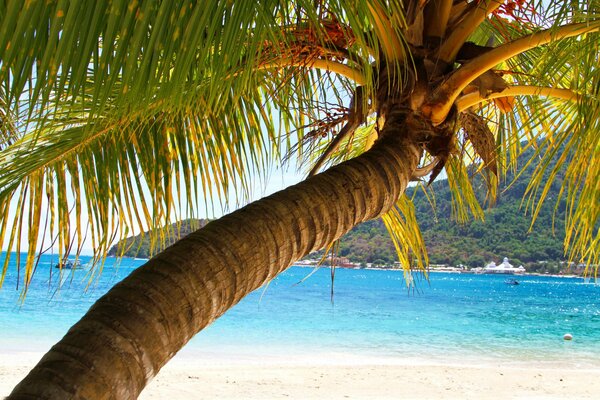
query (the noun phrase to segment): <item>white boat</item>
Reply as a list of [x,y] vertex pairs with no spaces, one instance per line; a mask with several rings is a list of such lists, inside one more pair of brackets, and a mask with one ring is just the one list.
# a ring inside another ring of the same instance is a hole
[[505,274],[509,275],[516,274],[522,274],[526,272],[525,268],[523,266],[515,267],[510,264],[507,257],[505,257],[502,263],[498,265],[493,261],[484,267],[481,271],[481,273],[490,274]]

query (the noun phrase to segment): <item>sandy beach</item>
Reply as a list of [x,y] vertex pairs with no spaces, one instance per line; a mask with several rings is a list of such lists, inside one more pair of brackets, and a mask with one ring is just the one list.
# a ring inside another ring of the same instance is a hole
[[[407,363],[400,359],[386,359],[380,360],[356,358],[336,359],[287,359],[279,357],[265,359],[225,360],[199,360],[192,357],[175,357],[148,386],[140,396],[141,400],[164,399],[174,400],[195,399],[448,399],[596,399],[600,390],[600,367],[579,367],[549,363],[542,366],[533,364],[482,364],[432,363],[425,360]],[[28,371],[41,355],[37,353],[0,353],[0,397],[8,395],[14,386]]]
[[[330,271],[323,270],[312,275],[310,284],[296,285],[307,274],[302,268],[292,268],[276,279],[263,299],[261,291],[254,292],[224,316],[193,339],[164,367],[141,394],[141,400],[237,399],[474,399],[597,399],[600,392],[600,326],[597,317],[600,307],[598,287],[579,283],[572,279],[543,277],[523,277],[518,287],[506,285],[503,277],[454,274],[432,274],[431,285],[422,293],[408,296],[402,289],[401,274],[385,271],[345,270],[336,273],[338,291],[333,305],[329,295]],[[23,307],[16,307],[17,297],[14,291],[0,291],[5,297],[0,309],[0,399],[9,394],[40,358],[88,308],[95,298],[82,296],[77,286],[50,303],[45,286],[32,293]],[[103,289],[112,285],[106,274]],[[565,333],[572,333],[574,340],[563,339]]]

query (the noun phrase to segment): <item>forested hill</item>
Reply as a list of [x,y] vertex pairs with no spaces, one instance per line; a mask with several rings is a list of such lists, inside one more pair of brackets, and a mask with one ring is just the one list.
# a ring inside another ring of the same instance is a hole
[[[530,265],[539,261],[548,261],[553,262],[563,259],[564,215],[564,200],[558,208],[553,230],[553,213],[562,178],[559,176],[547,196],[548,200],[542,209],[533,230],[529,233],[530,217],[526,215],[522,203],[526,187],[532,173],[532,168],[528,168],[512,185],[508,186],[514,177],[510,176],[501,186],[495,207],[485,209],[485,221],[471,221],[461,225],[451,218],[451,197],[447,181],[441,180],[433,184],[435,195],[436,208],[435,212],[421,190],[417,192],[414,201],[418,220],[427,245],[431,264],[464,264],[472,267],[481,266],[492,260],[501,261],[502,257],[508,257],[513,265]],[[358,263],[392,264],[396,259],[395,251],[381,220],[366,222],[356,227],[341,240],[339,255]],[[129,238],[113,247],[110,254],[115,255],[119,246],[126,246],[125,256],[151,257],[149,235],[145,234],[144,239],[139,236]],[[175,224],[167,228],[167,244],[171,244],[177,237],[183,236],[205,224],[208,220],[186,220],[181,222],[179,230]],[[483,196],[484,186],[480,179],[475,179],[475,189]],[[154,249],[154,254],[163,247],[159,246]]]
[[[533,231],[529,233],[530,219],[520,207],[522,198],[516,195],[519,190],[516,186],[502,194],[502,198],[494,208],[485,210],[485,221],[471,221],[464,224],[459,224],[450,218],[450,194],[446,189],[442,189],[436,194],[437,208],[435,212],[421,194],[416,196],[415,203],[418,221],[426,243],[431,264],[466,265],[473,267],[483,266],[493,260],[499,263],[505,255],[513,265],[527,265],[541,261],[557,261],[563,259],[564,217],[562,212],[556,217],[554,232],[552,228],[552,218],[553,206],[546,203],[535,224]],[[341,239],[339,255],[359,263],[392,264],[396,259],[395,251],[381,220],[375,220],[359,225]],[[548,197],[553,198],[554,193],[550,193]]]
[[157,235],[157,239],[163,236],[164,240],[157,240],[157,243],[151,243],[151,236],[148,231],[141,235],[134,236],[120,241],[111,248],[108,255],[111,256],[123,255],[127,257],[132,257],[149,258],[165,248],[169,246],[179,239],[200,228],[207,224],[210,220],[202,219],[186,219],[168,226],[161,229],[161,234]]
[[[451,196],[447,181],[443,180],[433,183],[436,207],[435,212],[422,190],[418,190],[414,200],[417,218],[427,246],[431,264],[466,265],[472,267],[482,266],[491,260],[501,261],[504,256],[508,257],[513,265],[523,265],[532,267],[540,261],[547,261],[553,264],[564,258],[563,249],[565,210],[564,198],[555,210],[556,202],[564,174],[560,172],[551,187],[541,211],[532,230],[530,231],[531,213],[526,213],[523,198],[534,168],[529,166],[513,183],[514,176],[510,175],[500,186],[498,200],[493,207],[484,208],[485,221],[470,221],[463,224],[457,223],[451,216],[452,211]],[[355,262],[370,262],[378,264],[388,264],[396,259],[392,243],[386,236],[385,226],[379,220],[365,223],[355,228],[342,239],[340,246],[340,256],[344,256]],[[484,197],[485,189],[482,179],[475,178],[474,187],[480,198]],[[533,154],[531,151],[523,155],[523,164]]]

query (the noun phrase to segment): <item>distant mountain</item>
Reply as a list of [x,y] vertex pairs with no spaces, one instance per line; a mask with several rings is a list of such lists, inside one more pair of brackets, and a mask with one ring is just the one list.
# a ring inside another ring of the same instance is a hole
[[[501,261],[504,256],[508,257],[513,265],[525,265],[531,267],[539,261],[559,261],[563,259],[564,221],[564,207],[560,207],[554,222],[554,232],[552,226],[554,203],[551,199],[556,199],[555,187],[549,194],[549,201],[543,207],[530,233],[530,219],[521,207],[522,192],[523,188],[518,182],[501,194],[495,206],[484,210],[485,221],[472,221],[462,224],[451,219],[450,193],[445,182],[441,181],[436,184],[436,211],[432,210],[431,206],[422,193],[417,193],[414,200],[418,222],[426,244],[431,264],[466,265],[472,267],[481,266],[492,260]],[[381,220],[373,220],[357,226],[341,239],[339,255],[358,263],[392,264],[397,258],[394,247]]]
[[162,228],[155,233],[156,243],[151,243],[152,236],[149,231],[139,235],[130,237],[120,241],[109,249],[108,256],[115,256],[122,255],[126,257],[130,257],[149,258],[171,245],[181,238],[202,227],[210,221],[206,219],[187,219]]
[[[565,199],[555,206],[565,173],[559,173],[552,185],[534,225],[530,232],[531,216],[525,212],[523,198],[528,183],[533,173],[533,166],[522,171],[521,175],[515,180],[511,173],[500,186],[498,198],[495,206],[484,209],[485,221],[470,221],[463,224],[456,222],[452,217],[452,207],[451,194],[446,180],[441,180],[433,183],[436,207],[434,211],[421,189],[415,194],[414,201],[417,217],[428,251],[431,264],[466,265],[472,267],[482,266],[489,261],[501,261],[504,256],[508,257],[513,265],[525,265],[529,271],[538,269],[556,272],[559,264],[563,259],[563,246],[565,223]],[[356,227],[341,239],[339,255],[359,263],[391,264],[397,259],[393,245],[381,220],[368,222]],[[473,187],[482,203],[486,192],[483,180],[477,176],[473,180]],[[531,150],[522,156],[522,164],[534,154]],[[412,195],[415,188],[410,188],[407,194]]]
[[[513,182],[515,176],[509,175],[504,183],[500,185],[498,200],[494,206],[485,210],[485,221],[472,221],[462,224],[453,221],[451,196],[447,181],[441,180],[433,183],[436,207],[434,211],[421,189],[415,194],[414,203],[418,221],[426,243],[431,263],[452,265],[463,264],[473,267],[481,266],[492,260],[499,261],[506,256],[513,265],[525,265],[530,270],[549,268],[549,264],[557,265],[563,257],[565,202],[563,201],[555,208],[563,176],[559,175],[552,186],[535,224],[530,232],[530,216],[526,216],[521,204],[533,167],[524,170],[517,180]],[[357,263],[392,264],[397,258],[394,247],[381,220],[375,220],[357,226],[340,240],[339,255]],[[156,245],[152,251],[148,232],[143,238],[139,236],[129,238],[112,247],[110,254],[115,255],[124,245],[126,256],[149,257],[165,247]],[[208,220],[186,220],[181,222],[179,228],[175,224],[168,226],[164,232],[168,246],[177,239],[206,224]],[[481,199],[485,197],[485,186],[481,178],[474,177],[474,188]],[[531,152],[525,154],[523,162],[531,156]],[[409,188],[409,196],[416,189]]]

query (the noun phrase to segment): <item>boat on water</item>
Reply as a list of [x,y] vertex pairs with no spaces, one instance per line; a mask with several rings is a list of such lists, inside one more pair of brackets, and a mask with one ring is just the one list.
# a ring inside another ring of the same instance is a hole
[[77,269],[81,269],[82,267],[80,260],[76,259],[77,260],[63,259],[55,266],[55,268],[62,269],[71,269],[69,270]]
[[518,281],[515,279],[507,279],[506,281],[505,279],[505,284],[510,285],[519,285],[519,281]]

